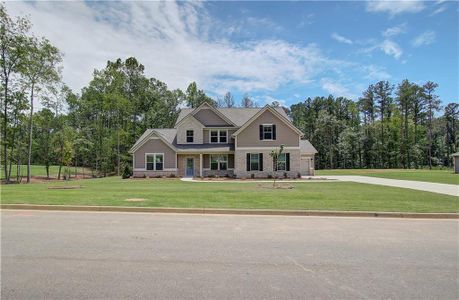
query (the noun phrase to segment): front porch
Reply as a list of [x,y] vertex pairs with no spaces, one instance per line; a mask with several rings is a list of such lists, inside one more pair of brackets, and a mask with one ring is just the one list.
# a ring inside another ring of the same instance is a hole
[[178,177],[201,177],[218,176],[222,177],[227,176],[232,177],[234,173],[234,153],[177,153],[177,161]]

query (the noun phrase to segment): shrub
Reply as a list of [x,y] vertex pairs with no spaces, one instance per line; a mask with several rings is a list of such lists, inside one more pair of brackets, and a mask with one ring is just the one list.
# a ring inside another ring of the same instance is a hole
[[288,176],[287,172],[284,172],[284,178],[288,178]]
[[133,174],[131,167],[129,165],[125,165],[124,170],[123,168],[122,178],[125,179],[130,178]]
[[252,173],[251,175],[251,179],[254,179],[255,178],[255,174]]
[[301,173],[299,171],[297,174],[297,178],[301,178]]
[[274,177],[270,174],[268,174],[267,178],[270,179],[272,179]]
[[169,178],[174,178],[177,176],[173,173],[171,173],[170,175],[169,173]]

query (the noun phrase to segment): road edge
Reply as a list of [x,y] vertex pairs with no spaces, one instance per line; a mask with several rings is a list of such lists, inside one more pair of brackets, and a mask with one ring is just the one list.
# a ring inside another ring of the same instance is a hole
[[128,212],[151,213],[174,213],[197,214],[217,214],[240,215],[255,215],[278,216],[316,216],[339,217],[369,217],[392,218],[408,218],[431,219],[459,219],[459,213],[422,213],[400,212],[381,212],[359,211],[329,211],[307,210],[281,210],[259,209],[229,209],[207,208],[179,208],[157,207],[137,207],[115,206],[89,206],[67,205],[43,205],[21,204],[1,204],[0,209],[29,210],[41,210],[64,211],[82,211],[105,212]]

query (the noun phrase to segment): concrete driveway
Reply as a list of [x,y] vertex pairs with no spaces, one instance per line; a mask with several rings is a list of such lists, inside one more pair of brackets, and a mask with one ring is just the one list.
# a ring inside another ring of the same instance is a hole
[[2,210],[1,215],[2,228],[1,245],[1,299],[315,299],[458,299],[458,220],[297,217],[118,213],[26,211]]
[[459,196],[459,185],[426,182],[405,180],[401,180],[382,178],[363,176],[340,175],[338,176],[319,176],[322,178],[332,179],[342,181],[362,183],[379,185],[411,189],[430,192],[455,196]]

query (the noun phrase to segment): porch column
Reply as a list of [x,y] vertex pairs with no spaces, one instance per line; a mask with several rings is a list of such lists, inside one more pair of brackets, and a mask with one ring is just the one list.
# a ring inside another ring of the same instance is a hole
[[203,172],[202,174],[203,170],[203,155],[201,152],[200,157],[200,177],[203,177]]

